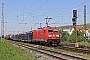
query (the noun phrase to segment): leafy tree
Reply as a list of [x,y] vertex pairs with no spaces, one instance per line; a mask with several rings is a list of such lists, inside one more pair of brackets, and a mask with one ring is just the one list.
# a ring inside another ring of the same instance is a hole
[[75,31],[73,31],[71,35],[70,34],[67,40],[67,42],[75,43],[76,42]]
[[[76,32],[74,30],[71,35],[68,37],[67,41],[73,43],[77,42],[76,41]],[[77,41],[80,42],[84,40],[84,32],[82,32],[78,30],[77,31]]]
[[90,36],[86,36],[86,41],[90,42]]
[[61,42],[67,41],[67,39],[69,35],[67,31],[61,31]]
[[78,42],[80,42],[84,40],[84,32],[82,32],[78,30],[77,33]]

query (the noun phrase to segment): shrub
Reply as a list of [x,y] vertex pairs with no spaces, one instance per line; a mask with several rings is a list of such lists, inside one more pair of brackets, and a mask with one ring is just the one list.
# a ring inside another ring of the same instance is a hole
[[[71,35],[68,37],[67,41],[73,43],[77,42],[76,41],[76,32],[74,30]],[[78,30],[77,31],[77,41],[80,42],[84,40],[84,32],[82,32]]]
[[69,35],[67,31],[62,31],[61,34],[61,42],[63,42],[67,41],[67,39]]

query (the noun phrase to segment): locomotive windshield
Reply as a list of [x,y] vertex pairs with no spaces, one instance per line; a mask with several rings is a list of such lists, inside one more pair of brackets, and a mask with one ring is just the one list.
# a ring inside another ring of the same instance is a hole
[[48,32],[53,32],[53,30],[48,30]]
[[50,30],[52,29],[48,30],[48,32],[53,32],[58,33],[58,30]]
[[53,32],[58,33],[58,30],[53,30]]

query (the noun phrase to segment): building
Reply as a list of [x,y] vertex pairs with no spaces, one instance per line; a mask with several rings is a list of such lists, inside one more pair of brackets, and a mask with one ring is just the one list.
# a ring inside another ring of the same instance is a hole
[[[76,29],[82,32],[84,32],[84,27],[82,26],[76,26]],[[70,35],[71,35],[74,30],[75,27],[73,26],[70,30],[69,36]]]
[[[82,32],[85,32],[85,30],[83,26],[76,26],[76,29]],[[90,28],[88,29],[86,29],[86,36],[90,37]],[[74,30],[74,28],[73,26],[70,30],[69,36],[70,35],[71,35]]]

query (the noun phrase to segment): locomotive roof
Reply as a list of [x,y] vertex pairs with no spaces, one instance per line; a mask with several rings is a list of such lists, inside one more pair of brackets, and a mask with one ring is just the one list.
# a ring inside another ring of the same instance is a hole
[[37,31],[45,29],[49,28],[47,29],[58,29],[58,27],[55,27],[48,26],[41,28],[37,28],[37,30],[33,30],[33,31]]
[[49,26],[45,27],[45,28],[56,29],[54,28],[58,29],[58,27],[52,27]]

